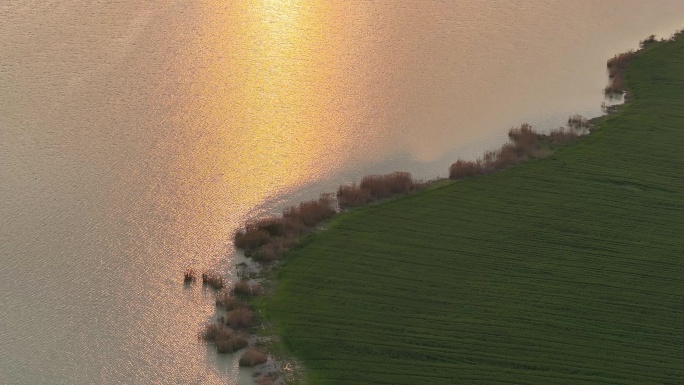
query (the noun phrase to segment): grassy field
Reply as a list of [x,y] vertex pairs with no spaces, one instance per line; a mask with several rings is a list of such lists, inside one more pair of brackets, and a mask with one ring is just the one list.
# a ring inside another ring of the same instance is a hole
[[416,194],[366,207],[335,217],[326,230],[307,238],[301,247],[289,253],[286,261],[277,271],[277,288],[273,297],[261,300],[261,309],[283,337],[284,346],[306,365],[309,384],[684,384],[684,38],[650,46],[630,64],[626,80],[634,98],[619,111],[599,122],[597,132],[543,160],[533,161],[497,174],[442,184]]

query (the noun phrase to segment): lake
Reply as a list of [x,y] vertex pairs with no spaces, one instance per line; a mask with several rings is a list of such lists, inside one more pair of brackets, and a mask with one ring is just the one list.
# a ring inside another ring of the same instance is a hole
[[52,1],[5,0],[0,6],[0,342],[0,384],[165,383],[250,384],[251,371],[239,369],[233,355],[221,356],[197,340],[197,333],[214,315],[213,292],[182,283],[183,269],[214,270],[234,280],[236,257],[231,236],[244,222],[374,173],[405,170],[424,180],[447,176],[448,165],[460,157],[471,158],[504,142],[509,128],[526,121],[543,130],[558,127],[572,114],[600,115],[607,59],[652,34],[665,38],[684,25],[684,2],[679,0],[533,1],[316,0]]

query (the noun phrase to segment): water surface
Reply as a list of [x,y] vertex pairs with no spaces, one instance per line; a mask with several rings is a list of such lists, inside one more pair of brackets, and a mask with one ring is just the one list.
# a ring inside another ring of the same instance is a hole
[[544,1],[371,1],[288,0],[182,1],[47,1],[7,0],[0,4],[0,346],[0,384],[75,383],[247,383],[250,373],[239,370],[232,356],[219,356],[196,340],[197,331],[214,315],[212,293],[180,283],[184,267],[219,270],[232,278],[235,256],[230,237],[243,221],[374,172],[410,170],[422,178],[445,176],[448,165],[458,157],[471,157],[502,142],[510,125],[527,122],[549,128],[560,125],[569,114],[598,115],[605,81],[605,59],[653,33],[666,36],[684,25],[684,3],[678,0]]

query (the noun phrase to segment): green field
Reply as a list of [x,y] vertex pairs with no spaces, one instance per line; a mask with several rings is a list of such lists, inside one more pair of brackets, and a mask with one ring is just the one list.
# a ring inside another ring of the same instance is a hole
[[337,215],[324,230],[305,239],[302,247],[289,253],[286,262],[278,269],[276,294],[260,303],[267,320],[275,325],[287,350],[305,364],[309,384],[684,384],[684,38],[673,42],[655,44],[642,52],[628,67],[627,84],[634,98],[617,113],[601,120],[595,133],[543,160],[533,161],[497,174],[434,186],[427,191]]

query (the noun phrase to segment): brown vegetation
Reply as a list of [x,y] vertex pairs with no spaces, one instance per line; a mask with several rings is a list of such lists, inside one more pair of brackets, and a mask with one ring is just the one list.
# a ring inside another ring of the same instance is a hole
[[239,248],[243,249],[248,256],[261,263],[269,263],[274,261],[282,254],[296,245],[300,236],[331,217],[335,214],[333,197],[328,194],[324,194],[317,200],[308,201],[286,209],[281,217],[267,217],[248,223],[243,230],[239,230],[235,235],[234,244]]
[[531,159],[543,158],[550,153],[549,146],[565,144],[575,140],[581,135],[590,131],[592,127],[590,121],[580,115],[573,115],[568,120],[569,128],[557,128],[546,135],[535,132],[529,124],[525,124],[510,129],[508,134],[510,141],[506,143],[498,150],[485,152],[482,157],[474,161],[458,160],[449,167],[449,175],[450,179],[460,179],[497,172],[506,168]]
[[257,283],[250,284],[247,280],[239,280],[234,286],[232,290],[233,294],[243,297],[252,296],[256,296],[261,294],[262,290],[261,286]]
[[204,329],[201,333],[201,337],[204,341],[211,342],[218,340],[231,338],[235,333],[235,331],[229,327],[221,323],[212,324],[206,325]]
[[344,209],[362,206],[370,202],[371,200],[371,194],[369,190],[363,189],[356,184],[352,184],[348,185],[344,185],[339,187],[337,194],[338,203],[340,207]]
[[224,324],[218,323],[206,325],[204,329],[200,334],[200,338],[206,342],[213,342],[216,346],[218,353],[232,353],[247,346],[248,342],[247,338],[243,333],[239,333]]
[[300,223],[308,227],[313,227],[335,215],[336,212],[334,208],[334,198],[329,194],[324,194],[319,199],[301,203],[297,206],[291,207],[283,211],[283,218],[292,220],[293,222]]
[[547,137],[550,143],[555,144],[566,144],[574,141],[578,138],[579,134],[576,130],[569,129],[563,128],[565,127],[561,127],[551,131],[546,137]]
[[[297,245],[301,236],[336,214],[335,203],[335,196],[331,194],[323,194],[319,199],[304,202],[286,209],[280,217],[269,217],[250,222],[242,229],[236,232],[234,239],[235,246],[244,250],[247,256],[260,263],[270,263],[275,261],[286,252]],[[337,195],[337,203],[341,209],[356,207],[377,200],[413,191],[425,185],[415,181],[408,172],[395,172],[384,175],[371,175],[364,177],[359,185],[340,186]],[[238,291],[244,288],[239,286]]]
[[587,132],[592,130],[593,126],[589,119],[586,118],[579,114],[575,114],[568,118],[568,127],[575,130],[583,132]]
[[421,185],[412,178],[411,173],[405,172],[393,172],[393,173],[382,175],[369,175],[364,177],[359,185],[354,184],[350,185],[340,186],[337,193],[338,205],[343,209],[351,208],[361,206],[373,201],[388,198],[395,195],[408,193],[417,189]]
[[225,290],[217,294],[216,298],[215,303],[217,307],[221,307],[228,311],[236,308],[240,306],[244,306],[244,304],[240,301],[230,292]]
[[604,94],[608,97],[613,97],[623,95],[625,91],[624,78],[628,64],[636,57],[636,53],[633,49],[617,55],[607,61],[607,67],[609,79],[609,83],[604,90]]
[[202,281],[203,285],[207,285],[217,290],[222,290],[225,286],[225,282],[222,276],[216,273],[208,272],[202,272]]
[[216,348],[218,353],[232,353],[244,348],[248,346],[248,341],[247,336],[242,333],[235,333],[232,337],[228,339],[220,340],[215,341]]
[[262,351],[258,349],[253,347],[249,347],[242,355],[239,361],[239,365],[242,366],[253,367],[257,365],[265,363],[268,359],[267,354]]
[[245,306],[241,306],[234,309],[228,312],[226,316],[226,324],[233,328],[239,329],[243,328],[247,328],[253,325],[256,320],[256,315],[252,310]]
[[191,269],[189,268],[185,270],[184,275],[184,282],[187,283],[191,283],[195,281],[196,279],[196,273],[194,269]]

